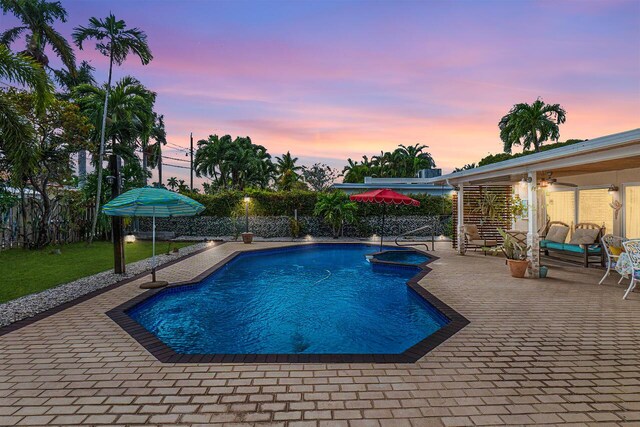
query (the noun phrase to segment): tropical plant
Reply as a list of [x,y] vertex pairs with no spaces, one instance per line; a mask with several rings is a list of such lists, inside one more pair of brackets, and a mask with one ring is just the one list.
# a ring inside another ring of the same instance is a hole
[[350,201],[348,196],[344,192],[338,191],[327,193],[320,193],[314,210],[315,216],[322,216],[332,229],[332,234],[334,238],[338,238],[344,224],[353,222],[355,219],[355,215],[357,208],[356,203]]
[[[27,182],[40,196],[32,200],[39,208],[36,247],[42,247],[50,242],[49,225],[52,210],[50,194],[50,187],[55,184],[62,185],[71,178],[72,166],[71,155],[81,146],[86,143],[91,126],[75,104],[55,99],[49,103],[44,114],[39,114],[36,107],[37,101],[35,95],[16,91],[8,91],[5,95],[10,99],[20,115],[26,118],[34,129],[30,138],[22,140],[19,147],[3,147],[3,154],[9,160],[10,170],[14,181],[18,181],[22,189]],[[14,153],[18,150],[19,154]]]
[[388,178],[407,177],[415,177],[421,169],[427,169],[435,167],[435,163],[430,153],[425,151],[429,146],[417,144],[406,146],[401,144],[392,152],[387,152],[381,151],[379,155],[375,155],[369,160],[368,156],[362,156],[362,161],[358,162],[351,159],[347,159],[347,164],[343,170],[344,182],[363,182],[365,177],[369,176],[374,177]]
[[[32,166],[33,158],[29,154],[24,142],[32,139],[35,131],[32,123],[21,112],[15,104],[16,96],[8,96],[11,91],[1,91],[0,96],[0,152],[12,165],[14,172],[18,164],[22,167]],[[0,78],[26,86],[34,90],[33,100],[35,113],[39,115],[44,114],[45,110],[53,99],[52,94],[53,86],[41,66],[28,56],[12,54],[6,46],[0,44]]]
[[503,239],[503,243],[495,249],[493,251],[495,252],[500,251],[504,254],[506,259],[522,261],[527,259],[527,255],[530,248],[530,246],[523,246],[511,235],[500,228],[498,228],[498,232],[499,232]]
[[277,188],[284,191],[288,191],[292,190],[294,186],[300,179],[300,175],[297,171],[303,170],[301,166],[295,165],[299,158],[295,157],[292,157],[289,151],[287,153],[282,155],[282,157],[276,157],[276,166],[277,177],[276,184]]
[[27,45],[22,53],[40,64],[44,67],[48,67],[49,59],[44,51],[49,45],[71,73],[75,73],[75,55],[72,48],[65,38],[53,28],[53,24],[57,21],[66,22],[67,13],[59,1],[51,2],[44,0],[0,0],[0,6],[4,12],[12,12],[24,25],[9,29],[0,34],[0,43],[8,47],[22,35],[26,32],[25,38]]
[[[54,76],[60,87],[60,91],[57,93],[57,97],[63,100],[69,101],[73,101],[73,92],[76,87],[83,84],[94,85],[96,84],[93,73],[96,69],[86,61],[83,61],[74,73],[67,70],[54,70]],[[78,153],[78,183],[80,187],[84,186],[86,182],[87,158],[87,150],[81,149]]]
[[88,39],[96,39],[96,49],[105,56],[109,57],[109,71],[104,100],[97,168],[98,176],[98,184],[96,192],[96,204],[91,233],[89,237],[89,244],[92,241],[100,208],[100,202],[102,178],[102,165],[104,159],[107,113],[112,80],[113,64],[122,65],[130,53],[137,55],[144,66],[154,59],[147,43],[147,37],[145,33],[137,28],[127,29],[125,21],[116,19],[112,13],[107,18],[103,20],[93,17],[89,21],[89,26],[85,27],[81,26],[75,29],[73,33],[73,38],[79,49],[83,50],[83,43]]
[[546,104],[540,99],[538,99],[531,104],[520,103],[513,106],[509,113],[502,117],[498,125],[500,130],[500,137],[504,144],[504,151],[509,154],[515,145],[522,145],[526,151],[532,147],[534,151],[538,152],[542,144],[549,139],[558,140],[560,135],[559,130],[559,124],[565,123],[566,119],[566,111],[558,104]]
[[198,141],[194,161],[194,165],[197,176],[207,176],[212,178],[212,188],[221,189],[235,189],[242,190],[247,187],[267,188],[273,176],[275,169],[270,156],[265,147],[251,143],[250,137],[237,137],[234,141],[229,134],[220,138],[216,135],[212,135],[207,139]]
[[177,177],[171,177],[167,180],[167,184],[169,188],[173,191],[175,191],[179,184],[178,181]]

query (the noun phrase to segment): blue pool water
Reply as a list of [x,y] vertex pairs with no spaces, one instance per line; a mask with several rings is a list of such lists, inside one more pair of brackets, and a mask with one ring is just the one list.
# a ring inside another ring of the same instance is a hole
[[447,323],[448,319],[405,284],[418,270],[414,268],[373,268],[364,256],[376,251],[374,247],[363,245],[316,245],[277,251],[248,253],[240,255],[197,285],[165,290],[132,308],[127,314],[177,352],[187,354],[394,354],[402,352],[433,333]]
[[375,255],[375,259],[392,262],[409,264],[413,265],[417,265],[421,264],[425,262],[429,259],[426,255],[410,250],[391,250]]

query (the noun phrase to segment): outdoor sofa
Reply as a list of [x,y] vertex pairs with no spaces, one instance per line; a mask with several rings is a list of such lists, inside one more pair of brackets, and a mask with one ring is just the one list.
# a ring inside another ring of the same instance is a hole
[[593,223],[580,223],[575,226],[569,242],[565,241],[571,230],[570,226],[560,221],[550,221],[543,231],[540,242],[540,252],[546,256],[569,261],[580,261],[586,269],[592,264],[596,264],[604,266],[604,253],[601,247],[600,240],[604,233],[604,228]]

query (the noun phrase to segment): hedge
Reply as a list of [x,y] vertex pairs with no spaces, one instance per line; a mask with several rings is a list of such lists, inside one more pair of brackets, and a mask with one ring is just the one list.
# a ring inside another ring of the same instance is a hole
[[[205,206],[205,210],[202,215],[218,217],[231,217],[244,215],[244,205],[243,198],[248,195],[251,199],[250,204],[250,214],[256,216],[294,216],[294,210],[298,209],[298,215],[303,216],[313,215],[318,193],[310,191],[288,191],[248,190],[244,192],[238,191],[227,191],[210,194],[187,193],[187,195]],[[419,194],[410,196],[421,202],[420,207],[406,206],[388,206],[387,215],[395,216],[416,215],[434,216],[451,214],[452,203],[450,197]],[[375,204],[357,203],[358,207],[357,215],[361,217],[380,215],[383,207]]]

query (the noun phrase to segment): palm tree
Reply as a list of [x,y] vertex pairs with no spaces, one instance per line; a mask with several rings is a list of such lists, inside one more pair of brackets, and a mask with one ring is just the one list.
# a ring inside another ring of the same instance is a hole
[[[57,95],[61,100],[72,101],[72,93],[75,87],[83,84],[96,85],[93,73],[96,69],[86,61],[82,61],[80,65],[74,73],[67,70],[54,70],[54,75],[56,80],[60,86],[61,90]],[[78,176],[79,180],[78,184],[80,188],[84,187],[86,180],[87,152],[84,148],[78,152]]]
[[48,67],[49,59],[45,53],[45,48],[49,45],[71,73],[75,73],[75,56],[73,50],[65,38],[53,28],[52,24],[56,21],[66,22],[67,13],[59,1],[51,2],[44,0],[0,0],[0,6],[4,12],[12,12],[24,25],[8,29],[0,35],[0,43],[8,46],[16,40],[26,31],[26,38],[27,45],[23,54],[32,58],[44,67]]
[[172,191],[176,191],[174,190],[179,186],[178,179],[175,177],[171,177],[167,180],[167,184]]
[[435,163],[430,153],[423,151],[429,147],[425,145],[416,144],[412,146],[407,146],[400,144],[398,149],[396,151],[400,156],[401,160],[400,160],[403,165],[403,177],[411,177],[416,176],[419,170],[423,169],[427,169],[435,167]]
[[102,177],[102,166],[104,155],[105,138],[108,102],[111,88],[113,65],[122,65],[131,52],[140,58],[142,65],[148,64],[153,58],[147,42],[147,37],[144,32],[136,28],[127,29],[124,20],[117,20],[113,14],[109,15],[104,21],[94,17],[90,18],[88,27],[80,26],[73,31],[73,38],[79,49],[83,50],[83,42],[88,39],[96,39],[96,49],[105,56],[109,57],[109,71],[104,102],[100,142],[99,157],[97,167],[98,171],[98,183],[96,197],[95,214],[93,218],[89,243],[91,243],[95,232],[100,205]]
[[344,192],[338,191],[327,193],[320,193],[314,210],[314,215],[323,217],[332,228],[332,233],[334,238],[338,238],[341,230],[344,223],[348,223],[354,221],[357,207],[355,203],[350,201],[348,196]]
[[[144,132],[141,142],[141,146],[143,153],[143,169],[146,173],[147,168],[158,168],[158,182],[161,187],[162,185],[162,146],[167,144],[165,127],[164,122],[164,116],[153,112],[149,127],[146,132]],[[146,175],[145,176],[145,186],[147,182]],[[153,139],[154,143],[150,143]]]
[[[43,113],[46,107],[53,99],[52,95],[53,89],[51,82],[41,66],[31,58],[24,55],[11,53],[6,46],[0,44],[0,79],[26,86],[34,89],[36,110],[39,114]],[[32,124],[18,110],[10,98],[0,92],[0,136],[0,151],[12,153],[11,163],[15,166],[27,164],[32,157],[28,156],[23,143],[31,139],[34,132]]]
[[282,155],[282,157],[276,157],[276,169],[278,176],[278,187],[282,190],[289,191],[293,188],[294,184],[300,180],[300,176],[297,172],[303,167],[295,165],[299,158],[295,157],[292,157],[289,151],[287,153]]
[[534,150],[538,152],[541,144],[549,139],[555,140],[559,140],[559,124],[566,122],[566,111],[558,104],[546,104],[540,99],[537,100],[531,104],[521,103],[514,105],[507,115],[503,116],[498,125],[500,129],[500,137],[504,144],[504,152],[510,153],[514,145],[522,145],[526,151],[533,146]]

